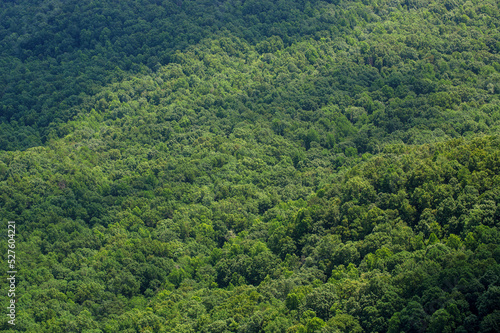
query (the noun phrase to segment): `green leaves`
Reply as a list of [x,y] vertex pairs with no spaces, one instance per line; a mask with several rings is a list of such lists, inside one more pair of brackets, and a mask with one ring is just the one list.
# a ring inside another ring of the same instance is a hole
[[[19,330],[32,332],[127,331],[154,332],[401,332],[494,331],[498,320],[500,139],[493,135],[499,127],[499,103],[498,10],[494,1],[407,1],[397,8],[391,1],[258,1],[207,3],[196,1],[91,2],[83,4],[70,0],[60,4],[21,0],[5,3],[0,12],[0,149],[0,216],[18,222],[22,263]],[[0,325],[5,332],[10,328],[3,319]]]

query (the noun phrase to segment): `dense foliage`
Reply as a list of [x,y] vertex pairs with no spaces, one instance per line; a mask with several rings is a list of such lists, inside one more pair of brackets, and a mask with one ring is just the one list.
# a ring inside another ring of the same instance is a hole
[[[3,231],[8,220],[16,221],[18,246],[17,319],[15,330],[0,316],[1,331],[59,332],[497,332],[500,325],[500,53],[500,14],[497,1],[374,1],[49,1],[21,0],[0,3],[0,211]],[[7,304],[7,287],[2,284],[1,304]],[[0,242],[1,253],[6,253],[6,242]]]

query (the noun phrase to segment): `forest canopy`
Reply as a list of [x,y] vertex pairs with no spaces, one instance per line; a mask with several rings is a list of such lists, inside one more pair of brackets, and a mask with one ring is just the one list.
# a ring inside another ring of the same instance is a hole
[[[155,1],[67,1],[21,0],[0,2],[0,211],[2,230],[7,230],[7,221],[16,221],[17,260],[17,322],[14,329],[5,315],[0,317],[0,329],[5,332],[304,332],[497,332],[500,324],[500,100],[500,14],[497,1],[430,0],[326,1]],[[1,241],[4,282],[7,275],[7,241]],[[1,284],[0,304],[9,303],[7,284]]]

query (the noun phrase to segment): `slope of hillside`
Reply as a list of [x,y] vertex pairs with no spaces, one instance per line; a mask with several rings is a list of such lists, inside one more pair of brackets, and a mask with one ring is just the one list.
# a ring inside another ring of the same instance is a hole
[[[495,1],[330,1],[242,2],[157,1],[22,1],[0,4],[0,129],[0,214],[4,231],[8,220],[17,222],[17,314],[15,330],[2,315],[0,329],[6,332],[496,332],[500,321],[500,205],[500,101],[499,10]],[[0,304],[8,303],[8,286],[1,284]],[[7,253],[6,241],[0,243],[2,253]]]

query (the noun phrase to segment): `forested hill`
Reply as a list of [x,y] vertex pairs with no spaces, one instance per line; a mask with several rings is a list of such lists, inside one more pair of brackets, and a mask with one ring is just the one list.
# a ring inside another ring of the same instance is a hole
[[[3,231],[9,221],[16,221],[16,329],[0,315],[0,329],[5,332],[266,332],[497,332],[500,326],[500,32],[500,14],[497,1],[426,0],[388,1],[66,1],[20,0],[0,3],[0,212]],[[1,283],[0,304],[8,304],[8,286]],[[6,281],[7,259],[4,254],[2,279]],[[1,241],[1,252],[7,254],[7,241]]]
[[[63,1],[19,0],[0,3],[0,148],[7,150],[23,149],[39,145],[68,134],[60,127],[76,115],[87,98],[101,91],[107,85],[143,71],[158,72],[163,65],[180,62],[175,52],[198,46],[204,40],[237,39],[247,47],[240,49],[227,45],[229,56],[237,56],[246,61],[250,50],[255,50],[261,60],[272,66],[274,76],[303,73],[302,82],[311,82],[294,97],[314,95],[314,100],[300,100],[290,106],[297,110],[315,111],[329,101],[337,105],[343,113],[348,106],[364,108],[368,115],[382,107],[389,113],[390,121],[380,119],[390,131],[407,130],[402,128],[409,119],[437,117],[438,123],[451,122],[439,111],[473,107],[459,122],[467,124],[458,129],[443,129],[446,134],[456,136],[466,132],[485,131],[494,108],[483,106],[491,101],[497,86],[499,36],[497,26],[499,14],[496,1],[433,1],[426,0],[392,1],[222,1],[218,2],[186,0],[172,1],[83,1],[69,0]],[[344,85],[342,94],[327,96],[334,88],[333,79]],[[419,131],[435,129],[417,121]],[[192,60],[206,57],[203,50],[195,56],[186,54]],[[284,82],[273,82],[277,90],[284,87]],[[314,70],[320,71],[320,77],[327,76],[330,80],[320,80]],[[346,77],[335,78],[335,69]],[[281,65],[273,63],[274,58],[281,59]],[[433,136],[443,136],[440,131]],[[412,104],[407,98],[415,98]]]

